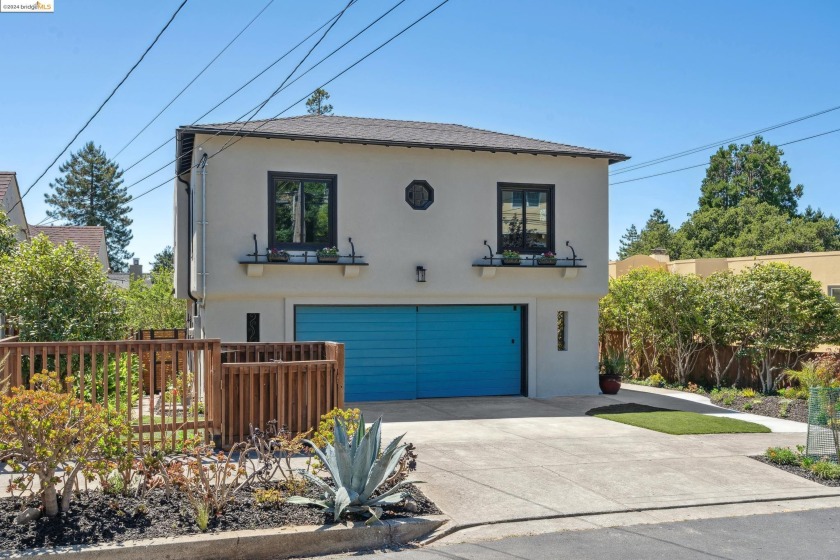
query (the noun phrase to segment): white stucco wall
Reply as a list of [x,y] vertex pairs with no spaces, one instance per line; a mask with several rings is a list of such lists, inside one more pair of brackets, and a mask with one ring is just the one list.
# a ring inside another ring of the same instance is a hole
[[16,236],[19,242],[25,241],[28,237],[28,226],[23,203],[20,202],[20,196],[19,187],[15,178],[13,177],[9,186],[2,200],[0,200],[0,207],[6,212],[9,219],[9,223],[16,227]]
[[[293,340],[293,306],[300,304],[520,304],[528,306],[528,383],[530,396],[597,393],[597,301],[608,289],[608,165],[605,159],[540,156],[247,138],[209,160],[207,167],[207,293],[202,324],[205,336],[236,342],[245,338],[245,313],[261,313],[261,340]],[[344,278],[343,267],[265,266],[261,277],[249,277],[241,263],[253,249],[252,233],[257,233],[260,253],[266,250],[268,231],[268,171],[337,175],[338,245],[343,255],[350,252],[348,237],[352,237],[358,253],[369,263],[356,278]],[[569,240],[587,267],[574,278],[564,278],[560,269],[498,269],[494,278],[481,278],[481,269],[471,266],[488,253],[483,240],[497,248],[497,182],[555,184],[555,249],[560,257],[571,256],[564,242]],[[435,203],[425,211],[414,210],[405,203],[404,188],[414,179],[426,179],[435,190]],[[556,311],[568,311],[568,351],[556,350]],[[194,295],[200,297],[202,290],[200,247],[195,246],[192,285]],[[201,239],[200,176],[194,171],[196,242]],[[186,210],[179,196],[176,238],[185,240]],[[202,148],[211,155],[227,141],[226,136],[209,140]],[[427,268],[427,283],[415,282],[415,266]],[[210,137],[197,135],[196,147]],[[196,163],[203,152],[195,152]]]

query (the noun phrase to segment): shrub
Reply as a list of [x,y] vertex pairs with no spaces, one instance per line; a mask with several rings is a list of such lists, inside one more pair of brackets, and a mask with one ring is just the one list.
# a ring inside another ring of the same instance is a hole
[[789,411],[790,405],[792,401],[789,399],[784,398],[779,400],[779,414],[781,418],[787,418]]
[[360,409],[343,409],[335,408],[322,416],[318,428],[311,438],[311,442],[317,447],[321,449],[325,448],[327,444],[334,444],[334,430],[337,417],[344,421],[349,436],[353,436],[359,421],[361,414]]
[[609,350],[606,354],[601,363],[601,371],[607,375],[623,375],[627,369],[627,359],[624,353],[619,351]]
[[800,454],[788,448],[776,447],[769,447],[765,453],[765,458],[776,464],[783,465],[799,465],[801,461]]
[[656,373],[649,376],[646,381],[649,386],[656,387],[664,387],[666,383],[665,378],[661,375]]
[[[21,474],[13,479],[13,486],[20,490],[30,489],[37,478],[39,484],[38,493],[47,516],[54,517],[61,511],[68,511],[78,475],[94,463],[99,448],[118,447],[129,428],[121,415],[111,414],[101,406],[84,402],[71,393],[62,391],[62,384],[55,372],[43,373],[32,376],[33,390],[15,386],[10,394],[0,396],[0,408],[4,412],[0,417],[0,450],[8,459],[14,471]],[[63,479],[63,486],[59,494],[57,486]],[[65,384],[72,386],[73,380],[68,377]]]
[[20,341],[113,340],[121,338],[126,334],[122,298],[118,289],[109,282],[100,262],[85,249],[69,243],[57,246],[41,234],[30,242],[18,245],[10,255],[0,257],[0,308],[7,312],[7,320],[20,331]]
[[266,507],[266,508],[279,506],[284,503],[286,499],[283,492],[279,489],[275,488],[271,488],[267,489],[257,489],[254,493],[254,498],[257,505],[261,507]]
[[827,480],[836,480],[840,479],[840,465],[825,460],[821,460],[814,463],[810,466],[810,470],[819,478]]
[[712,402],[723,404],[725,406],[731,406],[733,405],[738,394],[737,390],[733,388],[714,388],[710,395],[710,398]]
[[752,398],[756,397],[757,393],[754,389],[750,388],[745,388],[740,391],[740,395],[743,397],[748,398]]

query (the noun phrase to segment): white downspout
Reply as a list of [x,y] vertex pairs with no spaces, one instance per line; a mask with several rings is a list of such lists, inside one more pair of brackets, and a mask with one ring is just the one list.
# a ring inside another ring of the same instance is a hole
[[[203,309],[206,304],[206,290],[207,282],[206,277],[207,273],[206,268],[206,229],[207,225],[206,210],[206,168],[208,156],[206,152],[202,157],[199,164],[201,171],[201,192],[202,196],[201,207],[201,219],[200,223],[202,231],[201,234],[201,262],[202,292],[200,305]],[[202,333],[204,330],[202,320]]]

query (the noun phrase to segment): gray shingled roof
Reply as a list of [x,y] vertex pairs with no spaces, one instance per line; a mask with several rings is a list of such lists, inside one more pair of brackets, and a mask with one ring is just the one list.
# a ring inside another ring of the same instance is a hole
[[251,136],[364,144],[518,153],[541,154],[557,156],[580,156],[596,158],[607,158],[611,163],[628,160],[628,156],[618,153],[580,147],[468,127],[463,125],[338,116],[307,115],[287,118],[253,121],[245,123],[227,123],[185,126],[180,130],[187,133],[247,134]]
[[105,231],[103,226],[41,226],[29,225],[30,236],[34,238],[40,234],[46,235],[54,245],[59,245],[71,241],[80,247],[87,248],[94,257],[99,258],[99,254],[102,246],[105,242]]
[[0,199],[4,198],[12,181],[15,177],[15,172],[6,172],[0,171]]

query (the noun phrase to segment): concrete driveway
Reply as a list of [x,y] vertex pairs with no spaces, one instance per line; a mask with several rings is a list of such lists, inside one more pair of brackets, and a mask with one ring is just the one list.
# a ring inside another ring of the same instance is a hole
[[534,399],[519,397],[460,398],[358,404],[369,422],[382,415],[385,439],[404,433],[418,447],[418,469],[415,478],[424,481],[423,490],[459,526],[483,523],[625,511],[819,496],[840,495],[840,489],[823,486],[750,459],[772,445],[794,446],[805,442],[804,433],[732,434],[698,436],[672,436],[584,415],[591,408],[627,402],[705,413],[721,413],[720,408],[651,391],[624,389],[617,396],[573,397]]

